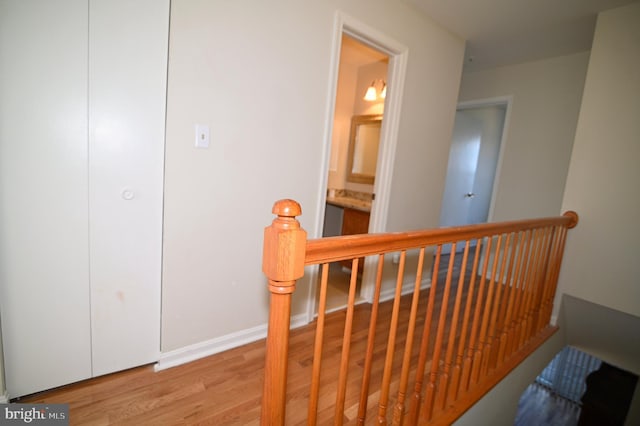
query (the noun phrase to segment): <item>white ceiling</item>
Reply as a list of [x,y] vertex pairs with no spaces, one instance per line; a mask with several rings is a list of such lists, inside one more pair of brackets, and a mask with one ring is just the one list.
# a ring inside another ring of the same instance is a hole
[[443,26],[467,40],[465,59],[465,70],[470,71],[535,60],[555,56],[565,55],[590,49],[597,15],[601,11],[633,3],[638,0],[404,0],[414,5]]

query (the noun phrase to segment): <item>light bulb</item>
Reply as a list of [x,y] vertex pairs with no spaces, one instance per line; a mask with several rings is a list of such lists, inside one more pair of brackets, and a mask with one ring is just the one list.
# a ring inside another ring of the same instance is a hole
[[363,99],[367,101],[375,101],[377,98],[377,94],[376,90],[374,86],[374,82],[372,82],[371,86],[369,86]]

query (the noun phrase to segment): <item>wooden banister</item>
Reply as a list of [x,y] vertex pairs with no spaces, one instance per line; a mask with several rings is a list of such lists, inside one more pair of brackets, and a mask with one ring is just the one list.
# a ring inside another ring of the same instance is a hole
[[284,425],[286,397],[286,386],[291,306],[291,295],[294,291],[296,280],[304,276],[304,265],[306,234],[295,217],[301,214],[301,206],[293,200],[281,200],[276,202],[272,210],[277,216],[269,227],[264,229],[263,270],[268,279],[270,295],[270,310],[265,359],[265,373],[261,414],[261,423],[263,425]]
[[577,224],[578,219],[576,212],[568,211],[563,216],[502,222],[498,223],[487,223],[458,227],[441,228],[425,230],[379,234],[367,234],[342,236],[308,240],[306,250],[305,265],[311,265],[350,259],[356,254],[361,257],[395,252],[412,248],[445,244],[455,241],[462,241],[489,236],[536,229],[547,226],[562,226],[571,229]]
[[[313,349],[302,364],[295,364],[297,369],[309,367],[309,393],[289,395],[296,400],[295,423],[301,421],[300,400],[307,401],[307,424],[325,423],[331,414],[336,425],[348,422],[387,424],[390,416],[393,425],[450,424],[558,329],[549,324],[567,232],[578,223],[576,212],[567,212],[563,216],[417,231],[345,236],[308,240],[296,217],[301,214],[300,204],[292,200],[280,200],[272,207],[276,217],[264,233],[263,270],[268,279],[271,302],[265,360],[265,373],[261,418],[262,425],[283,425],[285,421],[291,296],[307,265],[320,265],[318,312]],[[350,261],[352,267],[339,343],[329,348],[324,343],[325,335],[337,336],[338,329],[324,329],[329,316],[325,315],[330,262]],[[367,256],[377,261],[374,294],[368,313],[369,323],[363,328],[363,315],[356,305],[356,289],[359,284],[358,265]],[[383,275],[385,254],[398,253],[398,263]],[[379,321],[383,307],[380,297],[386,283],[385,293],[392,299],[384,306],[385,320]],[[405,271],[416,260],[417,264],[409,283],[404,283]],[[422,273],[431,266],[430,286],[423,287]],[[451,245],[450,255],[443,251],[444,245]],[[326,370],[322,366],[324,357],[328,363]],[[332,382],[325,373],[336,376]],[[393,272],[396,285],[391,289]]]

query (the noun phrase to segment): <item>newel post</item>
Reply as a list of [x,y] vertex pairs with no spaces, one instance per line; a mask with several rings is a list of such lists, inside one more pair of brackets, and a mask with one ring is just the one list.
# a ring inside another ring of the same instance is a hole
[[264,384],[262,402],[261,425],[283,425],[285,416],[288,347],[291,305],[291,296],[295,289],[296,280],[304,276],[304,262],[307,233],[301,228],[296,216],[301,215],[301,207],[295,200],[284,200],[275,202],[272,212],[277,216],[269,227],[264,228],[263,271],[268,278],[270,295],[270,309],[265,361]]

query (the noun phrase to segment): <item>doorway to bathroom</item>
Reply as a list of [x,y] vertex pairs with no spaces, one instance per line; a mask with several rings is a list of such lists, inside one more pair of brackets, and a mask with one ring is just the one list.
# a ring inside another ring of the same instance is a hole
[[[320,207],[318,228],[323,236],[353,234],[384,231],[390,194],[390,183],[393,166],[408,49],[380,32],[345,15],[337,14],[334,38],[334,56],[326,121],[324,172],[326,177],[320,191]],[[346,307],[350,270],[347,264],[331,265],[331,280],[326,311],[338,310]],[[358,274],[357,299],[360,303],[372,300],[375,266],[365,261]],[[312,272],[307,309],[308,321],[312,320],[317,313],[319,286],[316,272]]]
[[[375,176],[379,151],[380,131],[384,118],[384,103],[386,96],[386,85],[389,56],[343,33],[341,43],[328,175],[326,202],[323,229],[323,237],[354,234],[368,233],[374,192]],[[349,290],[351,270],[349,262],[330,264],[330,274],[328,282],[326,311],[331,312],[346,307]],[[357,280],[356,300],[360,303],[364,301],[360,295],[362,283],[362,269]]]

